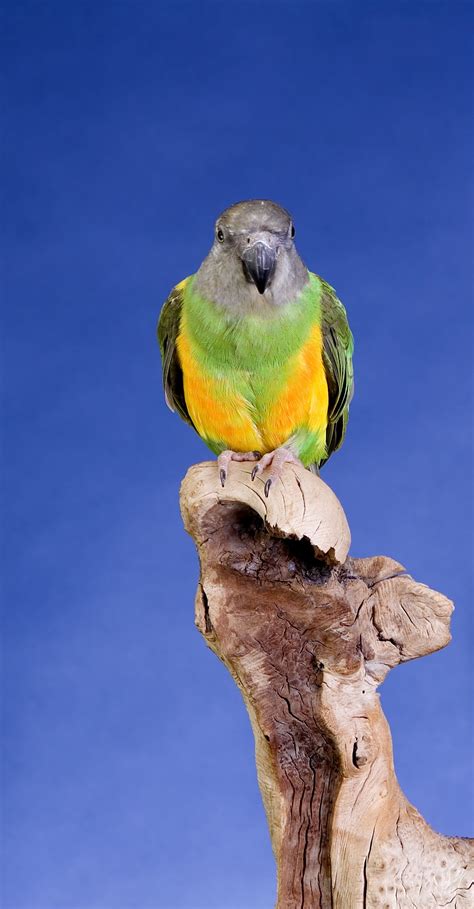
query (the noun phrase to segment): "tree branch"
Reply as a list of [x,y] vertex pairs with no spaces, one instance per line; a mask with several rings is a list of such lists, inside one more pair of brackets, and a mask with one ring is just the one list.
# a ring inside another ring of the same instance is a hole
[[182,485],[181,504],[185,526],[196,542],[202,570],[196,600],[196,622],[206,641],[228,668],[242,692],[254,731],[258,779],[268,819],[278,874],[277,909],[430,909],[447,906],[458,909],[474,905],[473,842],[467,839],[443,837],[433,832],[402,794],[394,773],[391,738],[376,689],[389,670],[400,662],[438,650],[448,643],[452,604],[447,598],[414,581],[397,562],[385,557],[349,559],[350,534],[345,515],[335,495],[321,479],[292,464],[266,500],[261,479],[250,480],[251,464],[233,464],[224,490],[219,486],[214,462],[191,467]]

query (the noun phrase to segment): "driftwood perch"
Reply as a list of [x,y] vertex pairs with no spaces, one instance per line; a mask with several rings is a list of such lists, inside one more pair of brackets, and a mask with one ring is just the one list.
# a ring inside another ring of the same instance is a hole
[[453,605],[446,597],[413,580],[396,561],[382,556],[362,559],[347,558],[351,536],[344,513],[334,494],[320,478],[292,465],[265,500],[262,479],[250,480],[251,465],[233,464],[224,490],[220,487],[214,462],[191,467],[182,485],[181,504],[185,525],[197,545],[202,570],[196,601],[196,622],[206,641],[231,672],[246,702],[255,737],[258,779],[266,811],[278,871],[277,909],[464,909],[474,906],[473,841],[437,835],[402,794],[394,772],[390,731],[380,705],[377,686],[393,666],[444,647],[450,640],[449,623]]

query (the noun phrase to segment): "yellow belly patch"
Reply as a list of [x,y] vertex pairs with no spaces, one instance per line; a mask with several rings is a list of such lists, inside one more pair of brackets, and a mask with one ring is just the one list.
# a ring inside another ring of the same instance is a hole
[[190,344],[185,334],[181,333],[177,340],[178,351],[183,372],[185,401],[191,418],[199,434],[206,440],[223,443],[226,448],[237,451],[262,450],[262,438],[250,414],[249,404],[243,396],[230,387],[225,381],[217,382],[215,378],[204,372],[194,358]]
[[328,387],[322,357],[322,332],[317,324],[312,330],[307,342],[296,356],[289,380],[284,389],[268,412],[262,425],[261,430],[266,450],[271,450],[285,443],[300,427],[316,433],[326,430],[328,407]]
[[[256,399],[254,409],[249,401],[223,377],[218,380],[208,372],[204,371],[196,359],[186,333],[185,324],[182,324],[182,330],[177,339],[178,352],[183,373],[184,391],[188,411],[199,434],[208,442],[221,443],[224,447],[237,451],[257,450],[264,453],[285,444],[292,435],[302,429],[314,433],[324,432],[327,424],[328,400],[328,389],[322,358],[322,334],[319,326],[314,326],[307,341],[295,357],[289,372],[288,380],[275,399],[262,411]],[[252,386],[252,377],[249,373],[248,380]],[[271,374],[267,380],[271,385]]]

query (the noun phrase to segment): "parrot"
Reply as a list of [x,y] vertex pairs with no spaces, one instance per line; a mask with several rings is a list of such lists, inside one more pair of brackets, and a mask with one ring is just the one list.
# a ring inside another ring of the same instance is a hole
[[345,309],[331,285],[307,268],[296,250],[294,220],[286,209],[266,199],[241,201],[227,208],[216,220],[212,247],[197,271],[174,286],[164,304],[158,320],[158,340],[161,352],[164,393],[168,406],[193,428],[217,457],[219,480],[224,487],[232,462],[254,461],[251,479],[261,476],[267,498],[273,483],[280,479],[286,463],[298,463],[317,473],[343,442],[354,388],[353,354],[354,344]]

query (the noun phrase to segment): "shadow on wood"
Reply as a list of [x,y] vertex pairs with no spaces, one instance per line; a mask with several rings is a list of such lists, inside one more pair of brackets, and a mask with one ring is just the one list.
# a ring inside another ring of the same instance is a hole
[[181,487],[181,506],[185,526],[196,542],[202,569],[196,601],[196,622],[205,639],[232,674],[244,697],[255,736],[258,779],[267,815],[278,872],[277,909],[434,909],[447,906],[458,909],[474,905],[473,840],[438,836],[406,800],[395,778],[390,731],[375,689],[396,664],[434,651],[448,644],[452,603],[444,596],[413,580],[398,563],[387,557],[348,559],[350,535],[345,515],[335,495],[321,479],[298,467],[288,466],[282,480],[265,500],[262,480],[250,481],[251,464],[233,464],[224,490],[219,486],[215,462],[191,467]]

